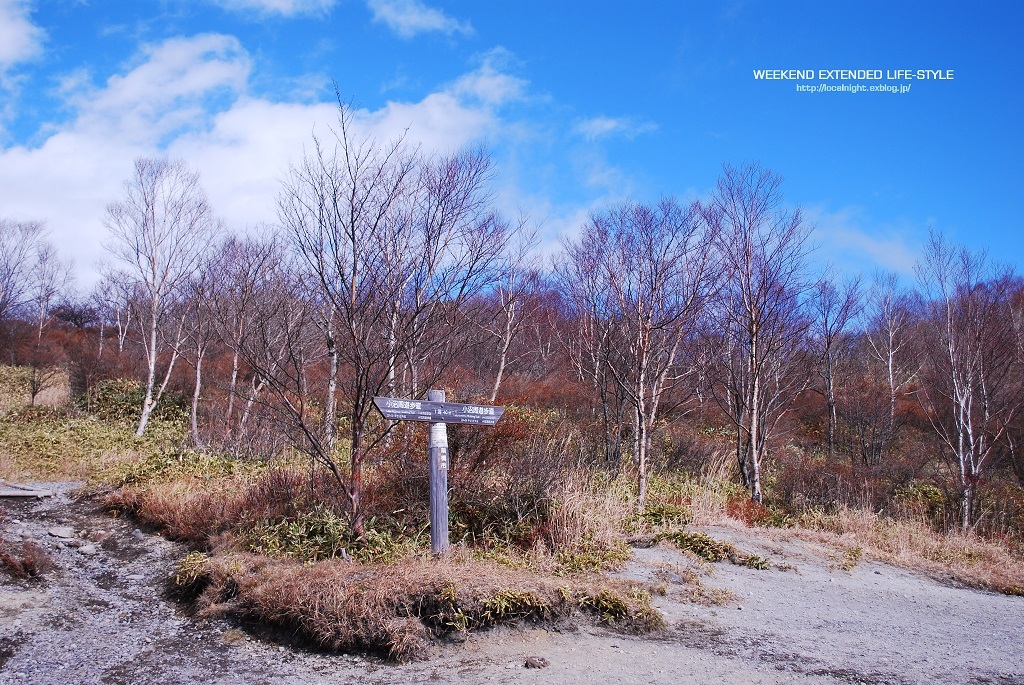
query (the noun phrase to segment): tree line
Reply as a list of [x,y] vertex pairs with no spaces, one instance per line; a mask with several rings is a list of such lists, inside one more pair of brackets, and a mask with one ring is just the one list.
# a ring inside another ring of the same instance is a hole
[[140,158],[104,216],[110,260],[95,291],[84,296],[71,289],[70,264],[60,259],[42,224],[0,219],[0,314],[8,362],[31,367],[31,401],[65,368],[83,399],[108,378],[136,378],[143,388],[135,434],[144,435],[153,412],[172,400],[187,409],[190,440],[196,448],[272,455],[291,444],[329,472],[348,500],[355,532],[363,529],[363,468],[391,447],[398,427],[372,412],[374,395],[422,398],[430,388],[447,387],[459,401],[503,401],[554,409],[589,436],[571,448],[592,468],[635,473],[637,507],[644,507],[651,472],[671,466],[692,442],[711,434],[734,455],[736,472],[755,503],[765,499],[765,466],[796,458],[863,469],[914,461],[905,481],[928,474],[952,493],[959,526],[967,530],[986,515],[981,491],[991,480],[1023,484],[1024,286],[1013,270],[932,233],[916,268],[916,286],[907,288],[894,273],[848,278],[817,271],[810,260],[812,229],[799,210],[784,203],[781,176],[757,165],[726,166],[711,195],[700,201],[625,202],[594,213],[547,263],[536,255],[536,236],[525,219],[512,221],[498,213],[491,187],[494,166],[482,147],[430,156],[403,139],[383,142],[357,134],[352,112],[342,105],[337,123],[285,172],[271,221],[245,234],[227,230],[207,198],[198,174],[181,160]]

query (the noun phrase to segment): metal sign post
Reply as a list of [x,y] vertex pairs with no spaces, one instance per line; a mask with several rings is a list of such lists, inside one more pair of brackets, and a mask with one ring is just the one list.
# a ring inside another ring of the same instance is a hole
[[449,545],[447,479],[449,456],[446,424],[457,423],[492,426],[503,416],[504,407],[500,406],[461,404],[445,402],[445,391],[429,390],[427,401],[385,397],[373,397],[374,404],[384,417],[391,420],[409,420],[429,423],[429,459],[431,550],[434,555],[444,554]]

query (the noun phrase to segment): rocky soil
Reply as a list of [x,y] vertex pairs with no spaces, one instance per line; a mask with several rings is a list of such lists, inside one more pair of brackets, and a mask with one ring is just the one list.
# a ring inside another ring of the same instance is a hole
[[290,643],[288,637],[218,620],[196,621],[163,595],[165,580],[185,549],[99,511],[94,501],[73,498],[70,484],[46,484],[59,493],[53,498],[0,500],[3,538],[36,540],[46,549],[55,565],[40,581],[15,581],[0,573],[0,683],[247,683],[564,683],[927,684],[965,683],[1024,684],[1024,599],[945,585],[923,576],[868,560],[852,560],[831,549],[800,542],[772,542],[748,530],[718,529],[707,531],[772,561],[770,570],[757,570],[727,563],[703,566],[670,547],[639,549],[620,575],[665,588],[655,602],[670,626],[660,634],[635,638],[597,627],[566,625],[546,630],[528,626],[494,630],[437,645],[429,658],[405,665],[388,664],[370,656],[320,653]]

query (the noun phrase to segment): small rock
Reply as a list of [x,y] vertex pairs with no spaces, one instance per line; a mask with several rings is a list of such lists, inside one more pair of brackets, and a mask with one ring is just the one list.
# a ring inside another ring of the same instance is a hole
[[876,571],[875,569],[874,574],[878,575],[881,575],[881,571],[877,570]]
[[73,528],[64,526],[55,527],[48,530],[49,535],[62,539],[72,539],[76,537],[76,533]]
[[96,546],[92,544],[86,544],[78,548],[79,553],[84,555],[89,556],[97,554],[98,550]]
[[98,530],[91,533],[87,536],[90,541],[97,543],[101,542],[109,537],[110,533],[102,530]]
[[526,668],[543,668],[548,666],[549,662],[546,658],[534,656],[526,658],[525,665]]
[[681,576],[676,573],[671,571],[667,571],[666,574],[667,579],[673,582],[678,583],[682,583],[684,582]]
[[141,574],[129,574],[128,576],[127,574],[127,579],[135,581],[144,580],[145,576]]
[[137,528],[132,532],[131,536],[137,539],[141,539],[144,537],[144,533],[139,529]]

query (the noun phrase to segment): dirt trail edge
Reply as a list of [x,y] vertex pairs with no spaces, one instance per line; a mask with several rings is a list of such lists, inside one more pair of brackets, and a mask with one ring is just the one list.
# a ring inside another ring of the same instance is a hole
[[[946,586],[922,576],[866,560],[852,565],[834,551],[799,542],[771,542],[747,530],[715,529],[707,532],[772,561],[768,571],[721,563],[699,579],[706,588],[731,591],[732,599],[709,607],[689,601],[693,585],[685,580],[694,563],[672,548],[639,549],[620,575],[665,586],[666,594],[655,601],[671,627],[658,635],[636,638],[593,627],[497,629],[436,646],[428,659],[398,666],[370,657],[309,651],[223,621],[195,621],[162,596],[164,581],[186,549],[100,512],[95,502],[71,496],[73,483],[44,483],[57,495],[42,500],[0,500],[5,520],[0,534],[7,540],[34,539],[46,549],[56,566],[39,582],[20,582],[0,574],[0,683],[206,683],[211,684],[306,683],[673,683],[815,684],[1024,683],[1024,599]],[[541,657],[547,667],[526,668],[528,657]]]

